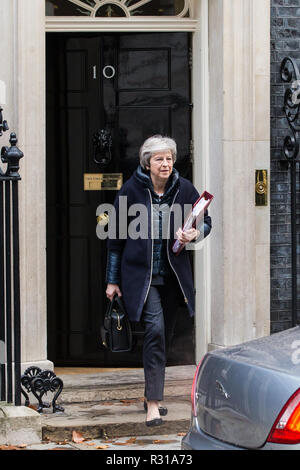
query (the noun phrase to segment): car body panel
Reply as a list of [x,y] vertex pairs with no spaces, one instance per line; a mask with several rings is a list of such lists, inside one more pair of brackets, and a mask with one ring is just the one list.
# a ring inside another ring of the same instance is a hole
[[284,405],[300,384],[295,378],[281,372],[274,371],[249,364],[222,358],[213,355],[206,358],[204,366],[200,372],[197,387],[198,398],[197,403],[197,414],[200,428],[208,434],[222,440],[238,446],[253,448],[261,447],[265,442],[277,417]]
[[[237,451],[250,450],[247,448],[239,447],[219,440],[205,433],[197,426],[195,421],[188,432],[183,438],[181,442],[181,450],[204,450],[227,451],[225,450],[233,451]],[[292,445],[287,445],[271,443],[267,442],[265,445],[255,450],[268,450],[266,451],[274,450],[278,450],[282,451],[289,450],[295,450],[300,451],[300,444]],[[194,418],[192,418],[193,423]]]
[[[207,353],[202,362],[196,383],[196,392],[197,396],[196,405],[197,417],[192,420],[194,424],[189,433],[190,439],[196,442],[195,434],[199,434],[206,443],[209,436],[219,442],[227,443],[240,448],[255,449],[264,447],[268,437],[274,423],[283,407],[296,390],[300,388],[300,362],[295,354],[295,345],[300,347],[300,326],[268,337],[255,340],[233,347],[218,350]],[[287,448],[297,448],[292,445]]]
[[284,374],[294,375],[300,380],[300,326],[293,328],[268,336],[246,342],[242,344],[212,351],[212,354],[224,357],[236,359],[243,362],[283,372]]

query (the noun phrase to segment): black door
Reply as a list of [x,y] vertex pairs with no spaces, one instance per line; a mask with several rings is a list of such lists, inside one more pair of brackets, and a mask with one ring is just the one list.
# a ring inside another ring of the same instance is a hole
[[[108,353],[101,344],[99,332],[106,306],[105,288],[106,242],[96,238],[96,210],[99,204],[113,202],[117,191],[110,190],[84,190],[84,174],[123,173],[123,181],[129,178],[139,162],[138,155],[139,148],[145,139],[154,134],[163,134],[175,137],[178,147],[178,159],[176,166],[181,175],[191,179],[190,145],[191,137],[191,106],[190,102],[189,33],[73,34],[47,33],[47,261],[48,356],[56,365],[141,366],[141,338],[131,353],[119,355]],[[194,363],[193,323],[184,310],[180,310],[174,343],[174,351],[171,355],[169,365]],[[101,164],[101,156],[95,143],[95,136],[102,130],[111,140],[111,149],[104,154],[111,161],[105,166]]]

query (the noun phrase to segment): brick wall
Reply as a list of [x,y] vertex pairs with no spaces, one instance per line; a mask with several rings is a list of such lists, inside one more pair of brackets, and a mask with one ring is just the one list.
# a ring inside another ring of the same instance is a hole
[[[273,333],[292,327],[291,259],[291,240],[290,199],[290,177],[289,172],[282,169],[279,162],[283,158],[281,150],[284,138],[289,128],[282,110],[284,91],[286,87],[281,81],[279,70],[282,59],[286,56],[290,56],[300,61],[300,0],[271,0],[271,187],[271,312],[271,332]],[[298,296],[300,299],[300,284]]]

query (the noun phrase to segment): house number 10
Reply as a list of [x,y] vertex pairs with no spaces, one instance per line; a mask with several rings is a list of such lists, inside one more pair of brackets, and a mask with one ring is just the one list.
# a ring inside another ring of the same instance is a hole
[[103,76],[108,79],[110,79],[114,77],[115,75],[115,68],[113,66],[109,65],[108,65],[103,68]]

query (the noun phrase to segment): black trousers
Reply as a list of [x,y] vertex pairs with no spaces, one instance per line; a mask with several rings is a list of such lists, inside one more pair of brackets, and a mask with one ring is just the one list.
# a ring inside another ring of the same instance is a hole
[[144,307],[142,317],[142,321],[144,328],[143,353],[143,361],[145,381],[145,396],[148,400],[162,401],[164,388],[165,374],[165,369],[168,353],[170,348],[175,327],[179,300],[179,288],[177,280],[172,277],[166,278],[163,285],[151,285],[149,291]]

